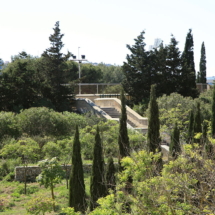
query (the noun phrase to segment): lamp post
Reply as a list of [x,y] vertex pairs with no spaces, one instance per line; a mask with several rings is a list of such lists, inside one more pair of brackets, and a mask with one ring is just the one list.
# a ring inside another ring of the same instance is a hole
[[[75,58],[77,57],[73,55],[73,59],[70,61],[77,61],[78,62],[79,72],[79,80],[81,77],[81,69],[80,65],[82,62],[83,61],[88,61],[85,59],[85,55],[81,55],[81,60],[79,57],[79,51],[80,47],[78,47],[78,59]],[[81,85],[79,82],[79,94],[81,94]]]

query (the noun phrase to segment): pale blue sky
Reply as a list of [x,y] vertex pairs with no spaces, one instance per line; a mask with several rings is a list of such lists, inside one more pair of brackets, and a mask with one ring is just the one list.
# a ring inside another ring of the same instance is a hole
[[139,35],[142,30],[145,30],[147,48],[154,43],[154,38],[161,38],[165,45],[169,43],[171,34],[173,34],[179,42],[179,49],[183,51],[186,35],[190,27],[193,31],[196,72],[199,70],[200,51],[202,42],[205,41],[207,62],[207,76],[215,76],[215,60],[214,51],[215,43],[214,38],[215,32],[214,27],[215,15],[214,11],[215,7],[215,0],[113,0],[62,0],[58,1],[54,0],[8,0],[1,2],[0,21],[0,57],[5,61],[10,61],[11,55],[15,55],[24,50],[28,53],[35,56],[40,56],[45,49],[49,47],[49,35],[53,33],[52,29],[56,21],[60,21],[61,32],[65,34],[63,41],[65,45],[63,52],[69,51],[78,56],[78,47],[80,47],[80,54],[85,54],[87,59],[91,62],[101,62],[122,65],[126,58],[126,54],[130,54],[125,44],[134,44],[134,39]]

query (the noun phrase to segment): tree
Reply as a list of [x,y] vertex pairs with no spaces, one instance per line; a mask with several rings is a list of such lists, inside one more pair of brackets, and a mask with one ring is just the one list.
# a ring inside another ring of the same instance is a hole
[[166,62],[167,69],[166,67],[167,73],[169,74],[168,78],[169,77],[167,81],[166,86],[169,89],[165,92],[164,93],[168,95],[169,95],[174,92],[179,92],[180,85],[180,81],[181,63],[181,53],[178,47],[177,48],[178,42],[174,36],[172,34],[171,37],[170,44],[166,47],[167,51]]
[[193,140],[194,130],[194,114],[192,109],[190,112],[189,121],[188,130],[188,134],[187,143],[190,143],[191,144]]
[[51,100],[56,109],[56,110],[61,111],[69,110],[69,99],[74,93],[74,91],[73,86],[69,85],[64,85],[69,83],[64,82],[69,79],[65,78],[69,75],[66,70],[67,66],[66,62],[72,54],[69,52],[65,55],[64,56],[62,52],[61,54],[61,49],[62,49],[64,45],[62,41],[62,37],[65,35],[60,33],[59,22],[56,22],[55,27],[54,29],[53,27],[54,32],[49,38],[51,44],[50,48],[46,49],[42,55],[43,59],[43,68],[46,75],[46,77],[44,81],[43,94],[44,97]]
[[101,140],[99,132],[99,128],[97,125],[97,128],[95,138],[95,143],[94,147],[93,156],[92,170],[90,184],[90,195],[91,193],[90,209],[93,210],[97,205],[98,207],[97,203],[96,203],[99,198],[103,197],[107,194],[106,189],[104,177],[105,177],[104,170],[104,162],[102,146]]
[[160,152],[161,150],[160,141],[161,143],[160,134],[160,129],[159,114],[158,105],[156,99],[155,91],[156,87],[157,86],[153,85],[152,84],[151,89],[150,97],[149,108],[148,126],[147,143],[148,151],[151,152],[155,153],[156,152]]
[[212,131],[211,129],[212,137],[215,138],[215,84],[213,87],[213,94],[212,99],[213,97],[212,104],[212,120],[211,127]]
[[39,147],[37,143],[33,140],[29,138],[25,138],[27,139],[22,139],[18,141],[14,144],[15,143],[6,144],[1,151],[0,155],[5,158],[14,158],[21,157],[23,165],[24,165],[24,184],[25,182],[24,189],[24,194],[28,193],[27,192],[27,169],[28,165],[30,162],[34,162],[37,157],[38,157]]
[[0,109],[3,111],[11,111],[18,112],[22,109],[26,109],[32,107],[37,101],[39,97],[40,93],[40,86],[41,84],[38,79],[38,75],[35,69],[35,65],[36,59],[30,58],[31,57],[23,59],[18,58],[8,65],[4,70],[0,78]]
[[79,137],[79,130],[77,125],[76,127],[76,131],[74,139],[72,157],[72,162],[71,173],[69,183],[69,207],[74,207],[75,212],[79,211],[84,212],[86,208],[86,199],[85,188],[83,172],[83,168],[81,155],[81,151]]
[[51,191],[51,194],[53,202],[53,210],[55,210],[55,206],[54,199],[55,201],[54,189],[56,184],[60,183],[64,176],[64,172],[61,165],[58,162],[56,157],[55,157],[51,159],[47,159],[40,161],[39,162],[39,166],[41,169],[41,174],[37,177],[37,181],[39,181],[40,185],[44,185],[46,189],[47,188],[50,187]]
[[194,47],[192,31],[190,28],[189,31],[187,34],[184,50],[181,57],[182,64],[181,75],[180,86],[179,93],[184,96],[190,96],[194,98],[195,98],[198,96],[198,92],[196,86],[196,76],[195,72],[194,55]]
[[144,36],[145,32],[143,31],[142,31],[135,41],[135,45],[131,46],[127,44],[127,47],[131,53],[131,54],[126,57],[127,62],[124,62],[122,68],[125,78],[122,84],[125,91],[127,93],[131,96],[135,103],[141,102],[144,98],[149,98],[150,92],[150,86],[154,83],[155,75],[156,71],[153,70],[152,62],[152,58],[154,58],[153,52],[149,52],[144,49],[146,45],[144,41]]
[[107,190],[112,189],[110,190],[115,190],[116,182],[115,176],[116,170],[114,164],[113,159],[114,158],[110,157],[108,159],[106,174],[106,182]]
[[127,119],[126,108],[124,92],[122,89],[121,94],[121,114],[120,118],[119,133],[118,139],[119,151],[120,155],[119,156],[119,161],[124,157],[129,156],[130,154],[130,147],[128,134],[127,129]]
[[203,41],[201,48],[201,56],[199,66],[199,83],[206,83],[206,55],[204,42]]
[[179,141],[180,133],[180,132],[178,128],[177,123],[176,123],[171,136],[170,150],[169,150],[172,157],[175,159],[178,157],[181,152],[180,139]]

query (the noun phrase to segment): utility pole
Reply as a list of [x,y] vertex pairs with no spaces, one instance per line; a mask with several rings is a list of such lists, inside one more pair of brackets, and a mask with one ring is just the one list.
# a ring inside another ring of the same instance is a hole
[[[78,62],[79,72],[79,79],[80,81],[81,75],[81,68],[80,63],[81,65],[82,61],[87,61],[89,60],[85,59],[85,55],[81,55],[81,60],[79,56],[79,51],[80,47],[78,47],[78,59],[75,58],[77,57],[73,55],[73,59],[70,61],[77,61]],[[79,82],[79,94],[81,94],[81,83]]]

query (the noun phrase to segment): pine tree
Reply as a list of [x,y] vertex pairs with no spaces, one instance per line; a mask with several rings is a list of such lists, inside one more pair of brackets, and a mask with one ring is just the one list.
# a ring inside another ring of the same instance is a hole
[[175,160],[181,152],[180,139],[179,141],[180,133],[180,132],[178,128],[177,123],[176,123],[174,127],[174,129],[171,136],[170,150],[169,150],[171,155]]
[[84,212],[86,208],[86,201],[85,186],[84,181],[83,168],[81,155],[81,151],[79,137],[79,130],[77,125],[76,127],[76,131],[74,139],[73,147],[72,162],[71,173],[69,183],[69,207],[74,207],[74,210]]
[[150,87],[152,83],[155,83],[156,75],[155,77],[155,72],[156,72],[153,68],[154,63],[151,58],[155,59],[154,58],[153,52],[148,51],[144,50],[146,45],[144,41],[145,40],[144,36],[145,32],[144,31],[140,33],[140,34],[135,41],[135,45],[131,46],[127,44],[127,47],[131,53],[131,54],[126,57],[127,62],[124,62],[122,68],[125,78],[122,84],[125,91],[127,93],[131,96],[135,103],[141,102],[144,99],[149,98],[150,94]]
[[191,144],[193,140],[193,136],[194,132],[193,134],[194,130],[194,114],[192,109],[190,112],[189,120],[188,133],[187,143]]
[[215,84],[213,87],[213,91],[212,106],[212,120],[211,127],[212,131],[211,129],[212,137],[215,138]]
[[160,152],[161,150],[160,141],[161,143],[160,135],[160,131],[159,112],[158,105],[156,100],[155,89],[156,89],[155,85],[152,85],[151,88],[150,98],[149,107],[148,127],[147,141],[148,151],[151,152],[155,153],[156,151]]
[[206,55],[204,42],[203,41],[201,48],[201,55],[199,67],[200,71],[199,69],[200,73],[200,78],[199,82],[200,81],[199,83],[206,83]]
[[182,65],[181,73],[180,86],[179,93],[184,96],[190,96],[194,98],[195,98],[198,96],[198,92],[196,86],[196,76],[195,72],[194,55],[194,50],[193,52],[194,47],[192,31],[190,28],[186,38],[185,47],[181,57]]
[[74,94],[73,87],[66,85],[66,77],[70,74],[66,74],[65,70],[66,66],[66,62],[72,54],[69,52],[65,55],[64,56],[62,52],[61,54],[61,49],[62,49],[64,45],[62,41],[64,34],[61,34],[59,26],[59,22],[56,22],[55,27],[54,29],[53,27],[54,32],[49,38],[51,44],[50,48],[46,49],[42,55],[43,59],[43,69],[45,73],[46,77],[44,81],[43,93],[42,93],[44,97],[52,102],[56,109],[56,110],[61,111],[69,110],[69,98]]
[[115,180],[115,174],[116,170],[114,165],[113,158],[111,157],[109,157],[107,165],[106,178],[106,182],[107,190],[115,190],[116,181]]
[[[194,119],[194,128],[193,126],[194,131],[194,135],[197,133],[202,133],[202,128],[201,123],[202,125],[201,119],[200,104],[198,101],[197,105],[196,114],[195,112]],[[200,139],[197,139],[194,141],[199,142],[200,142]]]
[[119,151],[120,154],[119,159],[120,157],[119,161],[124,157],[129,156],[130,154],[130,147],[128,134],[127,129],[127,119],[126,108],[124,92],[122,89],[121,96],[121,114],[120,118],[119,133],[118,139]]
[[91,177],[90,192],[91,196],[90,209],[92,210],[98,205],[96,202],[99,198],[104,197],[107,193],[105,182],[104,177],[105,179],[104,164],[103,153],[100,135],[98,125],[97,127],[97,131],[95,137],[95,142],[93,156],[92,170]]

